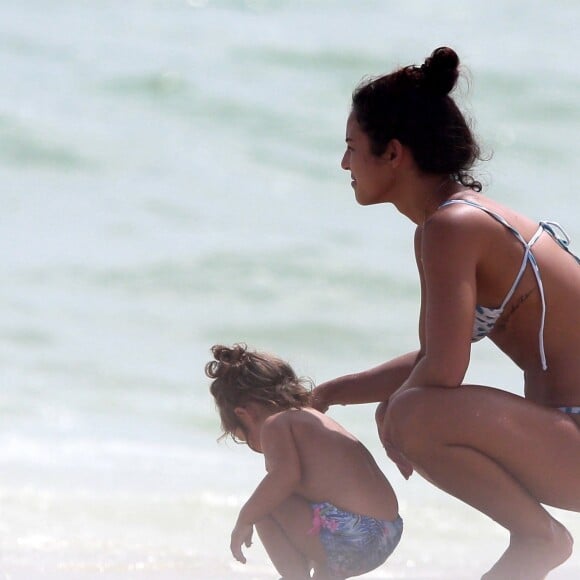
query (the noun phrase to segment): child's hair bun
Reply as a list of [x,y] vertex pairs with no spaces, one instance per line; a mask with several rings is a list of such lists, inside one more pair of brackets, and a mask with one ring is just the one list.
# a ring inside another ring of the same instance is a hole
[[215,360],[206,364],[206,373],[209,378],[220,378],[229,375],[233,372],[240,371],[246,361],[247,346],[241,342],[230,347],[222,345],[214,345],[211,349]]
[[423,74],[423,85],[425,89],[435,95],[444,96],[451,92],[455,85],[459,75],[459,58],[453,49],[446,47],[439,47],[432,52],[420,69]]

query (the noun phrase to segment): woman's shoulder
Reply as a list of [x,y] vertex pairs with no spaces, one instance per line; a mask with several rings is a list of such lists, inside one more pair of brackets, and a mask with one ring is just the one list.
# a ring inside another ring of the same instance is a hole
[[430,244],[442,240],[472,243],[486,242],[495,232],[503,234],[506,226],[511,229],[517,230],[521,228],[526,231],[537,228],[537,223],[525,216],[481,194],[475,194],[449,199],[442,203],[429,217],[425,222],[422,228],[416,235],[421,239],[428,239]]
[[486,219],[485,212],[467,203],[458,202],[440,206],[428,217],[422,225],[418,227],[415,236],[416,242],[420,242],[422,245],[429,244],[466,243],[474,241],[479,235],[485,235],[489,225],[489,218]]
[[452,225],[460,226],[466,223],[470,223],[477,222],[484,218],[485,214],[501,212],[508,212],[507,208],[501,206],[492,200],[480,194],[470,194],[461,196],[452,197],[442,202],[429,217],[425,222],[425,225],[437,224]]

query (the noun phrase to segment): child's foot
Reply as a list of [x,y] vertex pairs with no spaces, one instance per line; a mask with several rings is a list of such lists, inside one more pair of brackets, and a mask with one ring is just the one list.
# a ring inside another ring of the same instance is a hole
[[568,559],[572,552],[573,540],[567,529],[563,525],[553,520],[549,537],[543,538],[511,535],[510,545],[492,569],[483,576],[481,580],[543,580],[550,570],[554,569]]

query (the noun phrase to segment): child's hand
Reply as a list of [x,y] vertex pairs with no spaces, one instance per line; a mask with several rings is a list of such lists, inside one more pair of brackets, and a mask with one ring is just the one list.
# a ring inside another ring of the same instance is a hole
[[246,559],[242,551],[242,544],[249,548],[252,543],[253,526],[237,522],[232,532],[231,537],[230,548],[233,555],[236,560],[244,564],[246,563]]

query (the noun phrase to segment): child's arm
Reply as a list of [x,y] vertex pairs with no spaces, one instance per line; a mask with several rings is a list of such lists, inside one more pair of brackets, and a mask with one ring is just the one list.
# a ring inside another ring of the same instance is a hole
[[250,545],[253,525],[268,515],[295,491],[301,479],[300,461],[291,428],[291,419],[293,411],[288,411],[268,417],[261,430],[261,446],[265,457],[267,473],[240,511],[234,530],[232,531],[230,548],[235,558],[242,563],[246,561],[241,549],[242,544]]

